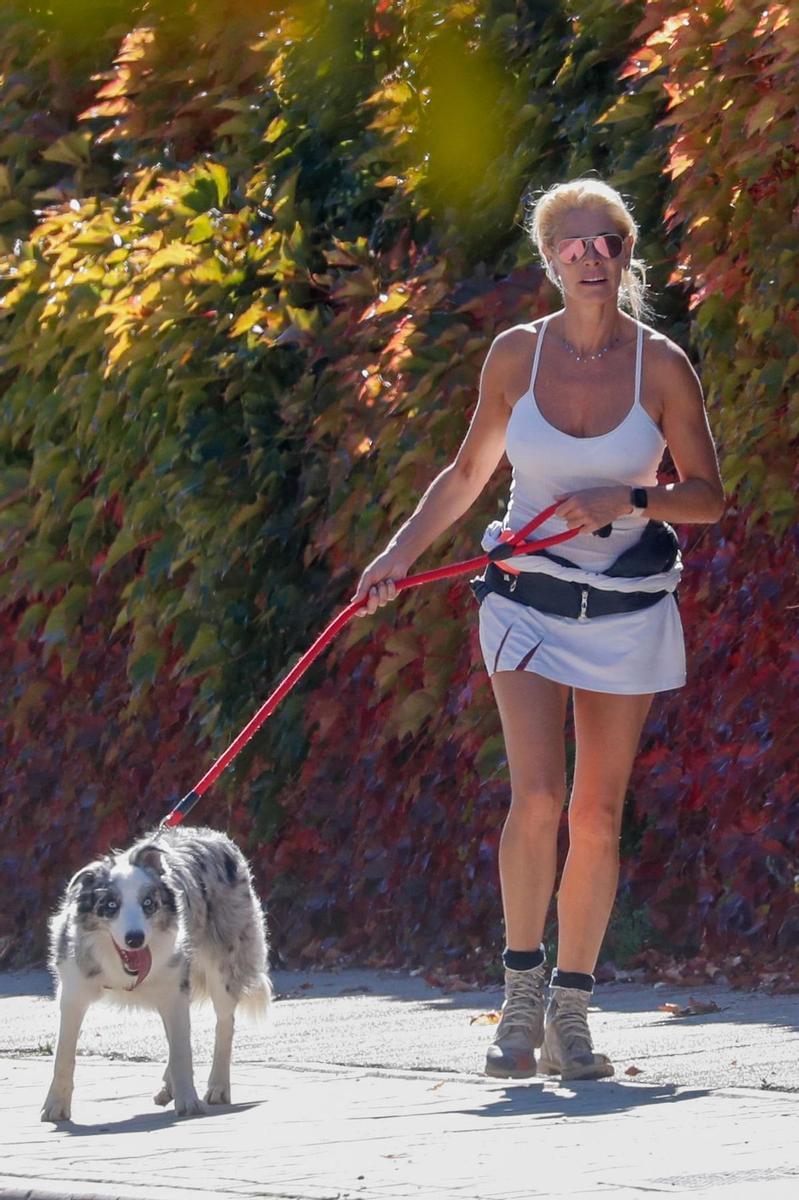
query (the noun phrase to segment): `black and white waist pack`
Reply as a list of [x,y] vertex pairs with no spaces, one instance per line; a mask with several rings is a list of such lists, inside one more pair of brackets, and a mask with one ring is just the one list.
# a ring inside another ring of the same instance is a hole
[[[516,602],[532,607],[542,612],[582,620],[600,616],[637,611],[654,605],[670,593],[670,589],[644,592],[618,591],[595,587],[586,583],[567,580],[538,571],[522,571],[511,573],[492,560],[482,576],[469,581],[477,600],[481,602],[490,591]],[[675,530],[665,522],[650,520],[638,542],[626,550],[601,574],[606,577],[639,578],[669,572],[675,565],[681,552]],[[574,568],[578,565],[546,549],[533,553],[532,557],[543,557],[566,567]],[[507,559],[507,545],[499,544],[490,553],[490,557],[501,562],[504,555]]]

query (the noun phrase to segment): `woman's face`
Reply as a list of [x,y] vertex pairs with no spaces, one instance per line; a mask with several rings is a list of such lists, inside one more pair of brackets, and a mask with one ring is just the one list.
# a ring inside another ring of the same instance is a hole
[[[605,302],[617,296],[621,281],[622,271],[629,266],[632,249],[632,236],[623,237],[607,209],[599,203],[576,207],[566,211],[558,221],[553,232],[552,245],[545,249],[553,273],[560,277],[564,292],[571,297]],[[608,258],[607,251],[616,255]]]

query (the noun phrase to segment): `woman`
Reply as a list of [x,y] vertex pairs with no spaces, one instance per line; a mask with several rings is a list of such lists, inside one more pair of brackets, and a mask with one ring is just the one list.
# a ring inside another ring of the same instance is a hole
[[[682,627],[673,591],[680,573],[679,557],[644,568],[639,558],[658,522],[710,523],[723,516],[724,494],[699,382],[684,352],[638,319],[644,309],[644,270],[632,257],[637,228],[620,194],[599,180],[583,179],[554,186],[536,202],[528,226],[550,277],[562,292],[563,309],[541,320],[513,327],[495,338],[482,369],[479,402],[456,459],[433,481],[412,516],[362,574],[354,599],[368,598],[363,615],[395,598],[394,581],[405,577],[415,559],[475,502],[507,449],[514,476],[503,530],[518,531],[536,513],[558,500],[556,513],[534,536],[580,529],[550,555],[518,556],[503,567],[492,566],[479,586],[481,646],[498,706],[509,763],[512,797],[500,844],[499,863],[506,934],[505,1003],[485,1068],[490,1075],[518,1078],[543,1071],[569,1080],[613,1075],[609,1058],[594,1051],[586,1017],[595,967],[617,889],[622,808],[636,749],[655,692],[681,687],[686,680]],[[576,758],[569,808],[569,849],[557,898],[558,952],[547,1005],[543,931],[555,881],[557,832],[565,797],[564,724],[570,687],[573,691]],[[667,444],[680,482],[658,487],[656,471]],[[496,523],[487,530],[486,549],[503,539]],[[639,560],[631,572],[621,566],[633,548]],[[579,610],[569,608],[564,591],[579,600]]]

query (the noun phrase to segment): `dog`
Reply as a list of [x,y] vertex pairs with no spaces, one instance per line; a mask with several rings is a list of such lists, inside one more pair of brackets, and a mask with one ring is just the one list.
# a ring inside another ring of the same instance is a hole
[[[42,1121],[70,1120],[76,1048],[81,1024],[90,1005],[103,997],[124,1005],[157,1009],[163,1021],[168,1041],[168,1062],[154,1103],[166,1107],[172,1100],[178,1117],[201,1114],[207,1105],[230,1104],[230,1064],[235,1012],[239,1003],[254,1016],[264,1016],[272,999],[264,917],[245,858],[233,842],[220,832],[202,827],[159,829],[135,843],[127,852],[116,852],[83,868],[69,881],[59,909],[50,920],[50,966],[57,982],[60,1019],[52,1082],[42,1109]],[[189,1013],[191,1001],[210,997],[216,1012],[215,1050],[203,1104],[198,1097],[193,1078]]]

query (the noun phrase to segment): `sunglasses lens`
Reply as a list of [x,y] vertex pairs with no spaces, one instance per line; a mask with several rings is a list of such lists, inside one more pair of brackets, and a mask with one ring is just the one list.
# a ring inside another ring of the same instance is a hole
[[623,240],[620,235],[612,234],[598,236],[594,241],[595,246],[600,255],[606,258],[610,259],[618,257],[622,250]]
[[562,262],[569,264],[577,261],[584,255],[586,248],[586,242],[580,238],[567,238],[557,243],[556,249],[558,256]]

